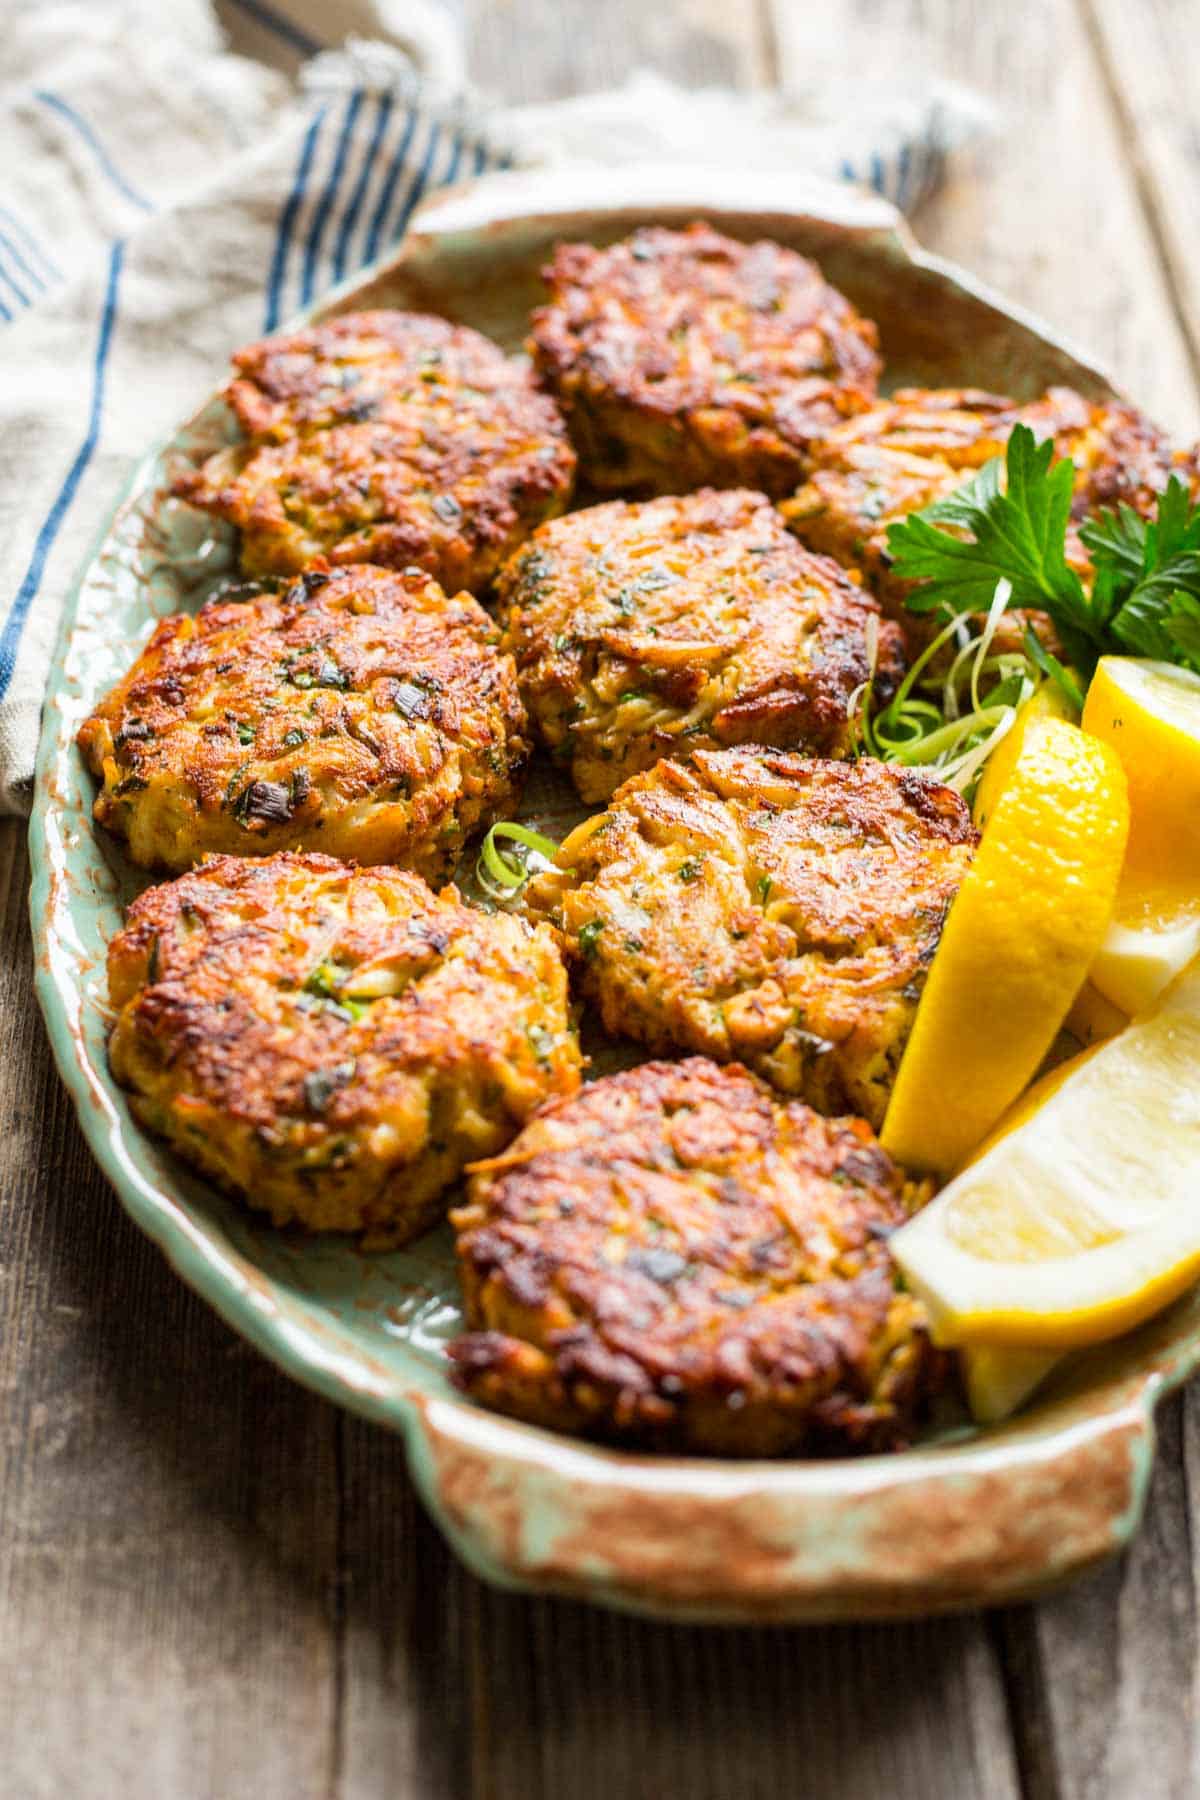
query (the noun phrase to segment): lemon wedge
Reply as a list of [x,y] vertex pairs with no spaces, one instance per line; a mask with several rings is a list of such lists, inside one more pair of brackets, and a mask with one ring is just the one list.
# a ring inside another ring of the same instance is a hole
[[1115,918],[1092,966],[1090,974],[1091,987],[1130,1017],[1145,1012],[1170,981],[1200,953],[1200,898],[1198,894],[1194,917],[1183,910],[1158,919],[1128,922]]
[[1100,659],[1086,697],[1081,725],[1089,734],[1109,744],[1121,760],[1128,780],[1131,817],[1126,873],[1121,888],[1121,917],[1127,901],[1153,904],[1161,911],[1174,895],[1186,900],[1200,892],[1200,676],[1173,665],[1144,659],[1111,656]]
[[897,1263],[929,1311],[936,1337],[944,1343],[1058,1353],[1123,1333],[1171,1302],[1200,1275],[1200,966],[1197,962],[1175,981],[1148,1014],[1074,1062],[1037,1109],[999,1140],[890,1240]]
[[1111,928],[1091,971],[1092,986],[1128,1015],[1141,1014],[1200,950],[1200,677],[1174,665],[1127,657],[1101,658],[1088,693],[1083,716],[1085,730],[1110,744],[1122,761],[1129,784],[1131,819],[1128,850]]
[[1108,927],[1125,847],[1129,816],[1124,773],[1114,752],[1065,721],[1041,717],[1030,725],[945,925],[901,1063],[881,1135],[885,1148],[904,1165],[945,1175],[959,1166],[1033,1078],[1078,992]]
[[973,1417],[982,1424],[998,1423],[1012,1414],[1032,1395],[1062,1358],[1058,1352],[1005,1346],[977,1345],[964,1347],[961,1360],[967,1399]]
[[[1063,1358],[1059,1351],[1008,1345],[972,1344],[961,1347],[960,1360],[968,1405],[978,1423],[994,1424],[1013,1414],[1031,1395]],[[1089,1058],[1098,1044],[1051,1069],[1024,1092],[972,1158],[972,1163],[1037,1112]],[[1128,1021],[1108,1005],[1098,994],[1094,998],[1106,1027],[1114,1017],[1118,1023],[1113,1029],[1119,1029]],[[1081,1003],[1078,997],[1069,1019],[1079,1012]]]

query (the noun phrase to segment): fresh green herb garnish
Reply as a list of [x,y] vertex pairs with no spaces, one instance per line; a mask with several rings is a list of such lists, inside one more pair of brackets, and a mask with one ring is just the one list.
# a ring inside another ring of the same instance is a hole
[[[1072,665],[1088,679],[1099,655],[1134,652],[1200,669],[1200,508],[1192,506],[1186,486],[1173,476],[1158,502],[1156,519],[1146,522],[1125,505],[1082,526],[1079,533],[1097,571],[1090,594],[1065,557],[1076,469],[1068,458],[1053,464],[1054,442],[1037,443],[1030,428],[1019,424],[1010,437],[1003,462],[997,457],[955,493],[887,529],[894,574],[918,585],[905,601],[911,611],[943,617],[989,610],[1000,582],[1008,584],[1007,606],[1045,611],[1054,625]],[[1026,648],[1041,670],[1059,679],[1060,664],[1038,657],[1027,641]]]
[[1125,505],[1081,526],[1080,535],[1097,569],[1091,602],[1118,648],[1132,653],[1182,665],[1200,673],[1200,507],[1192,505],[1186,486],[1173,475],[1158,503],[1156,519],[1148,522]]

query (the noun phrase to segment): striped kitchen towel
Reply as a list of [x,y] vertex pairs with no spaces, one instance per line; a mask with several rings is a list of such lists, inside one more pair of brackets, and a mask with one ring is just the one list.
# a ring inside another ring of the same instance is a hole
[[907,206],[935,183],[945,152],[988,123],[978,101],[954,91],[830,98],[827,118],[775,94],[687,93],[645,72],[614,93],[508,110],[470,91],[453,14],[427,0],[222,0],[125,0],[100,6],[54,3],[16,7],[5,21],[6,68],[0,103],[0,335],[7,365],[0,397],[0,809],[29,807],[40,707],[63,601],[139,458],[221,379],[231,347],[276,327],[394,246],[424,193],[496,167],[568,160],[710,159],[713,141],[743,167],[802,167],[867,182]]

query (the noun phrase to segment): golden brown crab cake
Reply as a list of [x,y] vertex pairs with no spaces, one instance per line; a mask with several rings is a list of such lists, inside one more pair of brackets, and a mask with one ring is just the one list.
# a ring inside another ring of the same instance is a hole
[[700,485],[753,487],[778,497],[795,488],[810,441],[873,398],[880,366],[876,327],[825,281],[816,265],[774,242],[738,243],[699,222],[682,231],[648,227],[605,249],[581,243],[560,244],[544,273],[551,299],[532,316],[531,350],[541,377],[562,402],[585,476],[597,489],[679,493]]
[[285,852],[266,859],[219,857],[138,897],[108,952],[109,995],[118,1018],[109,1044],[112,1068],[139,1120],[197,1168],[281,1224],[366,1233],[377,1243],[404,1241],[438,1217],[440,1196],[469,1160],[501,1149],[542,1101],[578,1086],[580,1057],[568,1015],[565,972],[550,931],[463,905],[452,887],[436,895],[417,875],[393,868],[360,869],[322,855]]
[[747,1070],[697,1057],[676,1063],[654,1062],[600,1080],[540,1110],[506,1152],[472,1170],[468,1204],[453,1214],[470,1333],[450,1346],[457,1384],[482,1403],[540,1425],[652,1449],[749,1456],[895,1449],[903,1445],[947,1369],[931,1349],[921,1305],[899,1288],[886,1240],[920,1198],[860,1119],[824,1119],[798,1100],[783,1104]]
[[289,336],[264,340],[239,352],[225,397],[247,434],[247,442],[222,450],[175,483],[176,495],[240,527],[242,568],[249,576],[292,575],[322,554],[336,564],[418,565],[453,590],[484,591],[502,561],[534,526],[563,509],[574,485],[575,456],[554,401],[537,389],[528,369],[475,331],[427,316],[393,312],[348,314]]
[[750,741],[842,757],[856,741],[849,703],[871,673],[873,647],[879,695],[890,693],[904,668],[901,633],[880,619],[878,603],[829,559],[803,551],[765,496],[744,490],[704,490],[686,496],[597,505],[542,526],[501,572],[497,592],[507,611],[502,645],[515,659],[523,698],[542,743],[567,767],[584,801],[604,801],[624,780],[666,756]]
[[258,855],[305,844],[366,863],[399,862],[436,880],[450,872],[467,837],[515,804],[530,747],[512,659],[497,648],[498,628],[468,593],[450,598],[424,573],[360,567],[344,570],[312,569],[281,593],[253,588],[162,621],[131,671],[83,725],[78,742],[102,785],[94,809],[97,820],[124,838],[135,863],[180,870],[211,852]]
[[665,761],[620,788],[607,809],[584,822],[563,841],[553,869],[532,878],[527,906],[557,924],[585,994],[598,1005],[605,1028],[659,1050],[682,1049],[745,1062],[781,1091],[802,1097],[826,1113],[855,1112],[878,1129],[947,913],[978,841],[966,806],[954,791],[897,764],[811,760],[793,753],[745,748],[698,752],[689,766]]

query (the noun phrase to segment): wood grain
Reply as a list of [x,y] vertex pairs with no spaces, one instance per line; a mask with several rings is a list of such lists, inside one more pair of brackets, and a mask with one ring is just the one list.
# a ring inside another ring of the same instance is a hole
[[[1168,1408],[1146,1529],[1129,1557],[1052,1601],[995,1615],[904,1626],[761,1632],[675,1629],[485,1590],[457,1564],[415,1500],[399,1443],[288,1385],[195,1301],[125,1219],[91,1163],[50,1065],[30,990],[21,827],[0,826],[0,1369],[0,1794],[16,1796],[218,1796],[508,1800],[553,1793],[579,1800],[754,1800],[786,1794],[969,1800],[1186,1795],[1198,1791],[1196,1564],[1189,1523],[1200,1455],[1198,1400]],[[777,0],[757,6],[721,0],[466,0],[474,80],[515,100],[615,82],[643,63],[686,82],[914,80],[937,72],[993,91],[1012,122],[994,149],[963,161],[917,225],[923,237],[1100,350],[1128,388],[1183,435],[1200,422],[1196,57],[1179,53],[1200,32],[1200,0],[1026,0]]]
[[1143,0],[1135,8],[1120,0],[1087,0],[1083,11],[1110,91],[1131,166],[1166,274],[1194,377],[1200,373],[1200,57],[1197,53],[1197,11],[1191,0]]

